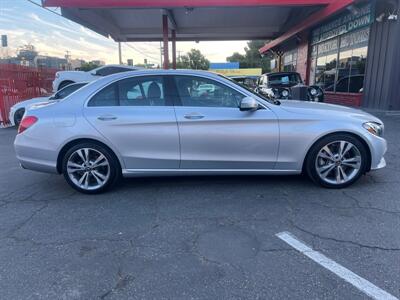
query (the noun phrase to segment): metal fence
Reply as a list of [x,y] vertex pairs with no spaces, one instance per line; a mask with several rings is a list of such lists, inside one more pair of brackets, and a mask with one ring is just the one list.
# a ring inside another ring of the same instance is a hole
[[52,94],[52,82],[55,77],[56,69],[40,68],[35,68],[12,64],[0,64],[0,125],[3,127],[9,126],[10,122],[8,118],[10,109],[13,105],[19,102],[36,97],[44,96]]

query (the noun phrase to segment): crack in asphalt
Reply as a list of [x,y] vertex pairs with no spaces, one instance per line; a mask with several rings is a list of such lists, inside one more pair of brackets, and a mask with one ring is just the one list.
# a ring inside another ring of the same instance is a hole
[[346,191],[342,191],[342,194],[346,197],[353,200],[356,205],[356,208],[370,210],[374,210],[385,213],[392,214],[396,215],[396,216],[400,214],[400,211],[393,210],[388,210],[380,208],[369,206],[368,207],[362,206],[357,198],[357,197],[351,195]]
[[105,299],[113,293],[124,288],[130,284],[132,283],[135,278],[134,276],[127,274],[128,275],[123,275],[121,266],[120,268],[119,266],[117,273],[117,281],[115,285],[110,289],[101,295],[100,294],[100,299]]
[[353,240],[346,240],[329,237],[323,236],[314,232],[307,230],[296,224],[296,223],[292,221],[292,226],[302,232],[310,235],[314,238],[325,240],[333,241],[339,243],[345,243],[353,245],[358,247],[363,248],[374,250],[389,251],[400,251],[400,248],[390,248],[379,246],[362,244],[362,243],[351,241]]
[[[315,239],[327,240],[339,243],[345,243],[353,245],[362,248],[385,251],[400,251],[400,248],[391,248],[373,245],[369,245],[360,243],[350,240],[346,240],[324,236],[306,229],[297,224],[294,220],[296,216],[296,210],[294,200],[289,197],[287,193],[285,194],[288,205],[286,207],[289,214],[288,221],[291,226],[295,228],[304,233],[311,235]],[[359,204],[357,199],[349,195],[344,191],[342,191],[343,195],[352,199],[356,206],[352,208],[369,209],[379,211],[382,209],[377,209],[370,207],[364,207]],[[388,211],[384,210],[385,213],[396,214],[397,217],[398,212]],[[315,249],[315,245],[314,240],[311,243],[312,248]],[[337,207],[325,206],[331,208],[339,208]],[[320,205],[320,203],[312,203],[315,204]],[[324,248],[323,250],[328,250]]]
[[41,207],[33,211],[31,215],[29,217],[22,221],[18,224],[6,234],[5,238],[9,238],[13,237],[15,233],[29,223],[35,216],[46,208],[47,208],[49,204],[47,201],[42,201],[45,202]]

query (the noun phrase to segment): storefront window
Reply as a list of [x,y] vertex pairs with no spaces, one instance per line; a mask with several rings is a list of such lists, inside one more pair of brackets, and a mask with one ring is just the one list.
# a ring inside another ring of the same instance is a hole
[[285,53],[283,57],[283,65],[284,63],[283,69],[284,71],[289,72],[296,71],[297,61],[297,52],[295,51],[290,51],[292,52]]
[[349,34],[343,35],[340,42],[339,60],[339,64],[337,72],[337,78],[335,90],[337,92],[361,93],[363,88],[366,61],[368,49],[367,45],[369,36],[369,27]]
[[315,79],[315,84],[319,85],[321,88],[328,89],[332,88],[335,82],[336,71],[337,67],[337,59],[338,39],[334,39],[319,44],[317,48],[316,70]]
[[314,79],[314,83],[320,86],[326,91],[352,93],[361,93],[363,88],[366,61],[367,57],[367,47],[369,35],[369,27],[364,29],[343,35],[338,38],[330,40],[317,44],[316,57],[311,61],[316,61],[315,73],[310,76]]
[[353,11],[345,11],[324,23],[313,29],[311,33],[311,61],[309,78],[311,83],[319,85],[326,91],[332,92],[359,93],[363,92],[363,87],[367,55],[370,27],[375,19],[375,3],[372,1],[355,5],[357,9]]

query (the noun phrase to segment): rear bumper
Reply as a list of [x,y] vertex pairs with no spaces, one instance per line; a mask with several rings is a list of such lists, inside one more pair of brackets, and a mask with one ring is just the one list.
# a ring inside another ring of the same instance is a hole
[[56,166],[50,162],[46,161],[42,161],[30,159],[26,159],[16,156],[19,161],[22,168],[25,169],[41,172],[47,173],[58,174],[58,172]]
[[42,148],[37,147],[33,145],[41,145],[37,143],[32,143],[30,138],[28,138],[22,134],[17,136],[15,140],[14,145],[16,156],[19,161],[22,168],[36,171],[41,172],[58,174],[57,167],[57,152]]

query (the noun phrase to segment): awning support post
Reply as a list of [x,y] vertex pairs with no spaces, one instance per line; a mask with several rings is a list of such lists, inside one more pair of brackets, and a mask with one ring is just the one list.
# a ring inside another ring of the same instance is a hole
[[176,31],[174,30],[172,30],[172,60],[173,69],[176,69],[177,66],[176,61]]
[[122,65],[122,55],[121,42],[118,42],[118,48],[119,60],[119,64]]
[[168,41],[168,16],[165,14],[164,13],[162,17],[163,33],[163,50],[164,58],[163,67],[164,69],[168,69],[169,67],[169,60]]

